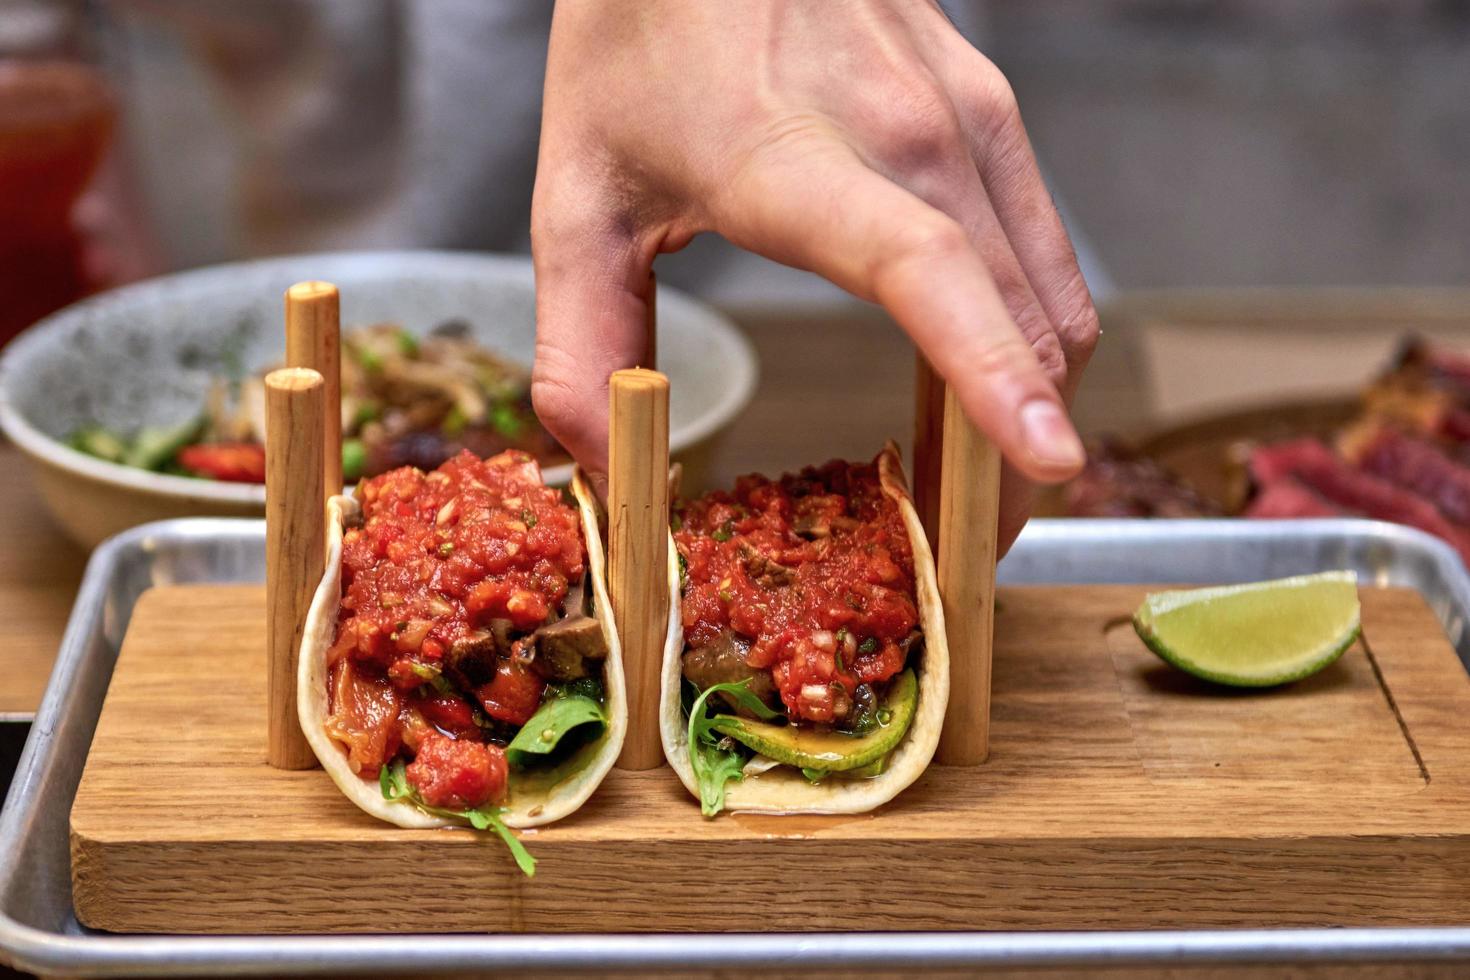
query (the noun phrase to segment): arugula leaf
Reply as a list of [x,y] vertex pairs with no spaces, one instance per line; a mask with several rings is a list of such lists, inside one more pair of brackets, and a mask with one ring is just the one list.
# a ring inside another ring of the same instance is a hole
[[550,756],[573,730],[596,724],[598,734],[605,730],[607,721],[604,711],[595,700],[578,695],[548,699],[525,724],[505,749],[508,761],[518,769],[544,761]]
[[724,808],[725,788],[728,781],[742,781],[744,760],[738,750],[733,747],[733,741],[714,731],[712,727],[717,717],[709,714],[709,698],[715,694],[725,694],[764,720],[771,720],[779,716],[748,689],[750,678],[740,681],[713,685],[699,694],[689,711],[688,741],[692,766],[698,783],[702,813],[707,817],[713,817]]
[[505,808],[488,805],[480,808],[457,811],[430,806],[424,802],[407,780],[405,762],[401,759],[396,759],[380,769],[379,778],[380,790],[384,799],[390,802],[402,802],[413,806],[430,815],[465,820],[477,831],[493,830],[507,846],[519,869],[528,877],[534,877],[536,861],[516,835],[505,825],[500,816]]

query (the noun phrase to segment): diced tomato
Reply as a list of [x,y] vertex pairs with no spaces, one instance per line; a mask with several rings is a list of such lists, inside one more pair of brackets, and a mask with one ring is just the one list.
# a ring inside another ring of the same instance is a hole
[[[545,622],[566,596],[569,583],[583,578],[586,559],[579,513],[556,488],[544,486],[534,459],[524,453],[510,452],[484,461],[464,452],[430,475],[407,466],[358,483],[363,522],[345,532],[342,556],[343,591],[331,664],[352,663],[352,678],[368,678],[402,706],[393,734],[382,731],[391,704],[367,713],[344,713],[333,719],[333,733],[353,754],[356,772],[374,779],[382,759],[391,759],[401,743],[410,751],[434,730],[481,741],[473,716],[474,699],[438,701],[422,692],[426,680],[442,669],[453,644],[498,619],[510,620],[513,632],[523,635]],[[524,723],[538,708],[545,683],[523,666],[507,664],[476,693],[490,716],[515,725]]]
[[500,800],[504,795],[507,781],[508,769],[503,750],[497,746],[451,738],[440,734],[430,734],[425,736],[414,759],[406,768],[407,779],[428,805],[448,809],[472,809]]
[[903,642],[918,625],[912,550],[898,506],[882,489],[876,466],[835,462],[774,481],[758,476],[741,477],[733,493],[717,492],[681,506],[675,540],[684,568],[681,612],[686,645],[704,647],[731,630],[750,641],[745,666],[769,671],[791,719],[830,723],[848,709],[848,694],[860,683],[882,683],[904,668]]
[[415,700],[414,703],[426,721],[440,729],[457,737],[479,740],[479,729],[475,723],[472,707],[463,698],[435,693]]
[[253,443],[209,443],[186,446],[178,452],[178,462],[183,468],[203,477],[228,482],[265,483],[265,450],[263,446]]
[[494,678],[475,692],[488,715],[499,720],[516,725],[524,725],[539,707],[545,687],[544,680],[515,660],[502,660],[498,663]]

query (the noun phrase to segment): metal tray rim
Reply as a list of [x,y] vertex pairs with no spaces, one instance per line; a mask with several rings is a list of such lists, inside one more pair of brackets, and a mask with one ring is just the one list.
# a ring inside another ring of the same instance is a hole
[[[499,969],[634,970],[681,968],[935,968],[1370,960],[1392,961],[1470,958],[1470,927],[1060,932],[775,933],[733,936],[678,934],[422,936],[409,945],[402,936],[126,936],[53,932],[20,922],[0,906],[0,960],[31,971],[120,975],[245,974]],[[90,559],[57,661],[0,817],[0,898],[15,889],[26,818],[35,816],[37,787],[56,748],[56,733],[74,699],[90,639],[101,629],[109,586],[122,561],[171,538],[263,540],[263,521],[195,518],[160,522],[131,529],[101,545]],[[1237,521],[1033,520],[1002,570],[1001,581],[1016,580],[1017,559],[1067,541],[1092,546],[1108,542],[1161,543],[1188,538],[1203,544],[1275,536],[1311,543],[1334,540],[1381,546],[1386,552],[1427,562],[1449,592],[1454,614],[1462,624],[1470,611],[1470,577],[1450,547],[1422,532],[1382,522],[1336,520],[1241,523]],[[1470,638],[1461,638],[1462,659]]]

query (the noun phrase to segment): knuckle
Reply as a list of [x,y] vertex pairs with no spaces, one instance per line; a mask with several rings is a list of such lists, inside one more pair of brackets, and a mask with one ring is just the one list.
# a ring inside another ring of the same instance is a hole
[[963,131],[958,115],[947,94],[931,76],[913,75],[895,81],[891,100],[879,123],[879,141],[889,159],[901,170],[907,173],[950,165],[960,156],[968,157]]
[[1100,319],[1088,289],[1079,276],[1066,291],[1062,301],[1063,314],[1057,324],[1057,333],[1069,360],[1084,365],[1095,349],[1101,332]]
[[996,119],[1019,118],[1019,104],[1012,85],[1001,70],[991,60],[981,57],[975,71],[974,84],[979,103]]
[[897,121],[898,132],[890,135],[893,156],[898,167],[903,173],[912,174],[937,170],[950,171],[957,164],[969,166],[969,156],[959,122],[953,111],[947,105],[940,109],[929,110]]
[[531,388],[533,407],[538,417],[556,434],[558,429],[564,432],[573,429],[587,394],[578,383],[574,363],[560,346],[537,342]]
[[973,371],[980,375],[991,377],[1012,375],[1026,371],[1035,366],[1035,355],[1031,346],[1018,336],[1014,339],[1009,339],[985,345],[978,350],[971,364]]
[[1061,341],[1056,333],[1048,329],[1036,336],[1031,342],[1032,351],[1039,366],[1053,384],[1060,390],[1066,381],[1068,373],[1068,358]]

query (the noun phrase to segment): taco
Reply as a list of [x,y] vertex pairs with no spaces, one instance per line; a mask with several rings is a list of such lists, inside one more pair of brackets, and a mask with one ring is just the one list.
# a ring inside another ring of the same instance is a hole
[[505,829],[545,825],[574,811],[590,796],[612,766],[624,740],[627,712],[619,644],[608,601],[596,499],[579,472],[574,476],[569,503],[559,490],[545,486],[533,456],[511,450],[483,461],[465,451],[430,474],[408,466],[359,483],[355,495],[330,501],[328,566],[309,613],[299,662],[298,713],[305,735],[325,770],[348,798],[370,815],[408,829],[469,825],[515,840]]
[[660,729],[666,758],[709,817],[723,809],[777,813],[849,813],[867,811],[891,799],[921,776],[938,744],[949,691],[948,648],[931,552],[903,480],[897,449],[891,442],[871,464],[833,462],[774,480],[758,476],[741,477],[733,492],[715,492],[675,508],[670,565],[671,612],[661,679]]

